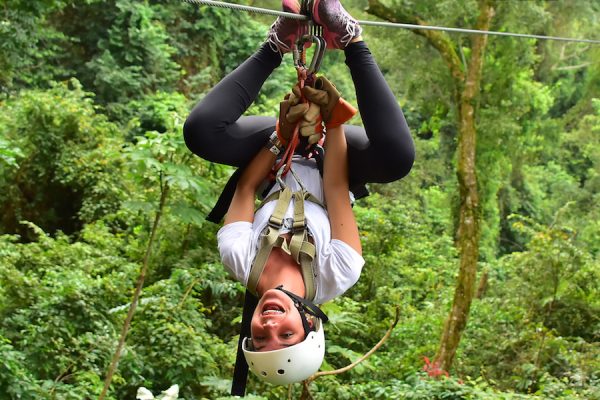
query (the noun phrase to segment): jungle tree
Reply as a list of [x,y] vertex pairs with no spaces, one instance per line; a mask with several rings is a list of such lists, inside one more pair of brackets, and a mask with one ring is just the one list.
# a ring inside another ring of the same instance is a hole
[[[473,35],[470,45],[470,59],[464,63],[461,59],[462,51],[457,44],[444,32],[418,29],[414,33],[424,37],[431,46],[437,50],[448,68],[453,82],[454,100],[457,107],[458,142],[457,175],[460,194],[460,205],[456,244],[460,255],[459,272],[451,311],[444,328],[436,361],[442,369],[447,370],[451,365],[462,333],[465,328],[474,292],[479,252],[480,224],[481,224],[480,204],[476,170],[476,103],[480,87],[484,62],[484,55],[487,43],[487,35]],[[412,13],[410,9],[400,6],[393,8],[384,5],[378,0],[370,0],[368,12],[378,17],[391,22],[427,25],[426,21]],[[494,14],[493,1],[481,0],[479,4],[479,14],[474,28],[480,30],[488,30]]]

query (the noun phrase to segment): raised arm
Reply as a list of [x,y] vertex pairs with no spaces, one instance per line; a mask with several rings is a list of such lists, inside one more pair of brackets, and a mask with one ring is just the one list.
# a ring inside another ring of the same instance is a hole
[[242,174],[236,188],[235,192],[224,221],[225,225],[235,222],[242,221],[254,222],[254,208],[255,194],[258,187],[266,177],[276,159],[276,155],[265,147],[259,151],[246,168]]
[[308,104],[299,103],[299,92],[296,87],[294,92],[290,93],[280,104],[280,114],[277,126],[277,134],[271,138],[264,148],[260,150],[247,166],[241,176],[224,221],[225,225],[235,222],[242,221],[253,222],[254,218],[254,205],[255,195],[258,188],[267,176],[273,165],[277,156],[277,148],[281,148],[292,135],[296,122],[306,114],[308,109]]
[[360,254],[362,254],[362,249],[360,241],[359,233],[350,202],[349,191],[348,169],[347,144],[342,125],[337,127],[328,130],[325,141],[325,154],[323,178],[324,187],[324,191],[331,228],[332,239],[337,239],[342,241],[350,246]]
[[349,186],[347,144],[342,124],[355,115],[356,109],[342,99],[335,86],[324,77],[320,77],[316,80],[314,88],[305,87],[303,92],[310,101],[319,104],[323,121],[327,129],[325,144],[325,156],[323,178],[325,198],[331,227],[332,239],[338,239],[344,242],[361,254],[362,250],[357,225],[352,210],[349,195]]

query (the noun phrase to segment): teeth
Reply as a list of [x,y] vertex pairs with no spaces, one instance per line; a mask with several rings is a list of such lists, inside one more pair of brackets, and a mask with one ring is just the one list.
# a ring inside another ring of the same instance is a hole
[[263,307],[263,311],[277,311],[282,312],[284,311],[282,307],[276,304],[267,304]]
[[264,315],[273,314],[282,314],[283,312],[283,311],[275,309],[270,309],[268,310],[264,310],[262,314]]

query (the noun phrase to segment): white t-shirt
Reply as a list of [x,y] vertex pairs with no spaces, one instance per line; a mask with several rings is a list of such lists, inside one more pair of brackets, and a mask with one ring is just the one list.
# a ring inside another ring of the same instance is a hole
[[[313,238],[316,249],[316,254],[314,262],[316,294],[314,303],[322,303],[342,294],[357,282],[364,264],[364,260],[360,254],[346,243],[336,239],[331,239],[330,225],[327,212],[323,207],[309,201],[305,201],[305,216],[309,232]],[[222,261],[233,277],[246,286],[249,274],[260,244],[261,234],[266,226],[275,206],[276,200],[265,204],[256,212],[253,223],[242,221],[231,223],[222,227],[217,234],[218,246]],[[306,189],[322,202],[324,198],[322,181],[314,160],[299,159],[294,161],[292,168]],[[293,219],[293,199],[289,205],[285,216],[286,222],[280,231],[280,235],[290,230],[288,225]],[[294,192],[301,189],[290,171],[283,180]],[[271,192],[281,189],[279,185],[275,184]]]

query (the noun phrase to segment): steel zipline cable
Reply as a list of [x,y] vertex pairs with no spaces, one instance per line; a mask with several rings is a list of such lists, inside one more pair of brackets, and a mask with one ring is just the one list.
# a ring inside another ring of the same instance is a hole
[[[373,26],[393,28],[418,29],[421,30],[437,30],[456,33],[479,34],[484,34],[500,36],[507,36],[525,38],[530,38],[548,40],[574,42],[596,44],[600,44],[600,40],[588,39],[570,38],[551,36],[507,32],[491,31],[487,31],[437,26],[396,23],[376,21],[358,20],[358,23],[363,26]],[[214,0],[181,0],[191,4],[212,6],[262,14],[277,16],[301,20],[306,20],[307,16],[280,11],[268,9],[223,2]]]

